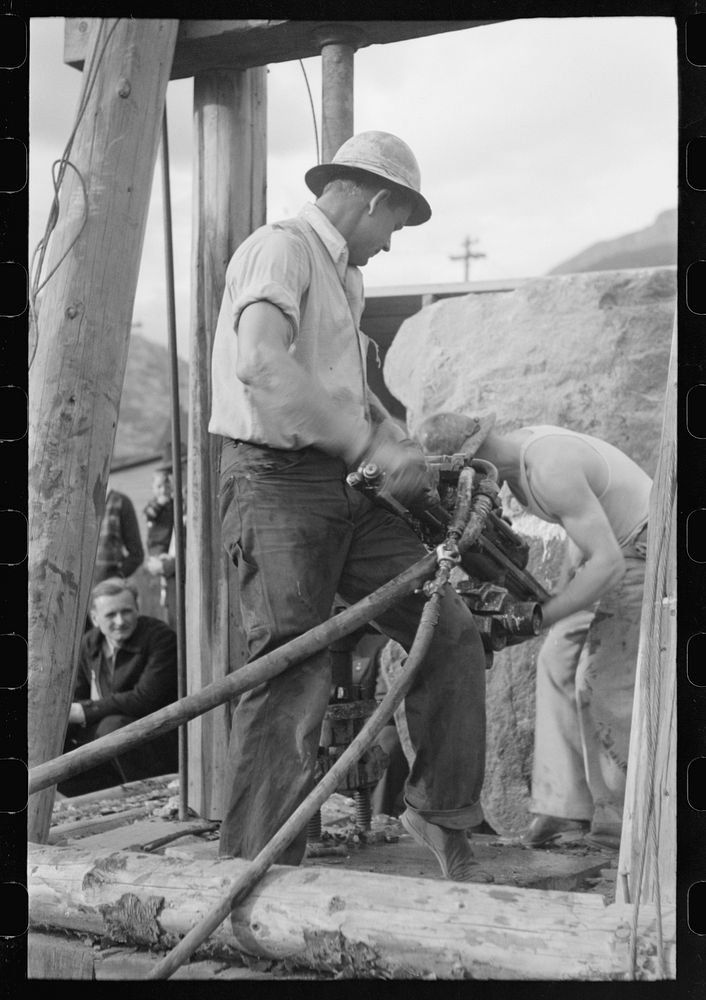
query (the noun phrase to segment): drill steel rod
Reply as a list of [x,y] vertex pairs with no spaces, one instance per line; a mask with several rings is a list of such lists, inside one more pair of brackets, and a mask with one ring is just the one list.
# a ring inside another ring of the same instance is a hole
[[532,576],[514,564],[510,558],[482,532],[476,542],[480,549],[494,559],[497,563],[503,567],[516,584],[522,588],[537,601],[541,603],[548,601],[551,596]]
[[436,554],[429,553],[412,566],[359,602],[273,651],[240,668],[236,672],[114,732],[56,758],[30,769],[28,791],[32,794],[101,763],[173,729],[276,676],[291,666],[321,650],[375,618],[397,601],[410,594],[434,573],[437,563]]
[[[158,964],[146,978],[151,979],[166,979],[191,956],[194,952],[222,922],[237,904],[243,900],[264,875],[280,854],[287,847],[329,796],[335,791],[348,772],[368,748],[404,698],[429,647],[439,616],[438,606],[440,595],[437,588],[424,606],[415,638],[403,670],[393,682],[381,703],[346,750],[269,842],[262,849],[245,871],[232,882],[222,901],[212,908]],[[448,569],[441,566],[437,575],[444,574],[448,579]]]
[[[183,500],[181,448],[181,412],[179,396],[179,386],[172,221],[167,110],[165,102],[162,120],[161,164],[162,168],[163,212],[167,298],[168,337],[170,366],[171,433],[174,488],[175,591],[176,604],[177,672],[178,696],[181,700],[186,694],[187,680],[185,613],[185,594]],[[188,818],[188,746],[186,725],[181,725],[178,732],[179,818],[183,822]]]

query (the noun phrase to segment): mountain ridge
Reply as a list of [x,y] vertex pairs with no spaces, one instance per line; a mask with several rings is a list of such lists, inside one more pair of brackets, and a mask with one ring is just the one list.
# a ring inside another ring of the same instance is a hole
[[589,271],[614,270],[641,267],[677,265],[677,208],[661,211],[653,223],[645,228],[593,244],[549,270],[547,275],[556,275]]
[[[152,457],[163,452],[165,443],[169,436],[171,421],[170,377],[171,368],[168,348],[136,332],[134,328],[131,333],[112,462],[113,467],[143,458]],[[178,364],[182,436],[186,433],[186,414],[188,410],[188,398],[189,364],[179,357]]]

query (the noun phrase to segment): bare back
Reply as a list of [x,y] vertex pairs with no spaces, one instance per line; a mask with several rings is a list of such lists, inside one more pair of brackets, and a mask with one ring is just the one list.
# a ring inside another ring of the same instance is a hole
[[647,520],[651,480],[643,470],[619,449],[595,437],[548,425],[522,428],[519,477],[525,504],[529,511],[544,520],[560,523],[561,519],[557,512],[558,497],[553,494],[570,489],[578,471],[600,504],[619,544],[623,544],[638,527]]

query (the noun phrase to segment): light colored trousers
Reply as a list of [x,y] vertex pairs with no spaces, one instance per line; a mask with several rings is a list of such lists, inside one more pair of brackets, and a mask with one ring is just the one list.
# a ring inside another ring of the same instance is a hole
[[[622,819],[645,569],[645,530],[623,549],[627,570],[622,580],[599,600],[592,610],[577,612],[556,623],[548,632],[537,660],[536,717],[531,812],[592,822],[592,829],[619,833]],[[575,546],[570,545],[571,572],[581,572]]]

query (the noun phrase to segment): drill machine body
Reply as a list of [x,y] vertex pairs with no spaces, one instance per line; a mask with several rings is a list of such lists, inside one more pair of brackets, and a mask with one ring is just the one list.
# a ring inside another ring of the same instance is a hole
[[435,482],[437,495],[409,511],[385,490],[385,476],[376,465],[363,465],[348,477],[349,485],[362,491],[406,520],[428,547],[432,548],[444,541],[459,500],[459,481],[462,471],[469,468],[473,471],[473,484],[471,488],[471,520],[475,519],[475,531],[466,530],[459,541],[460,565],[466,576],[452,585],[472,612],[484,646],[488,667],[492,664],[493,654],[509,645],[517,644],[538,635],[542,624],[541,604],[551,596],[526,569],[530,549],[502,515],[497,470],[491,463],[458,454],[426,456]]

